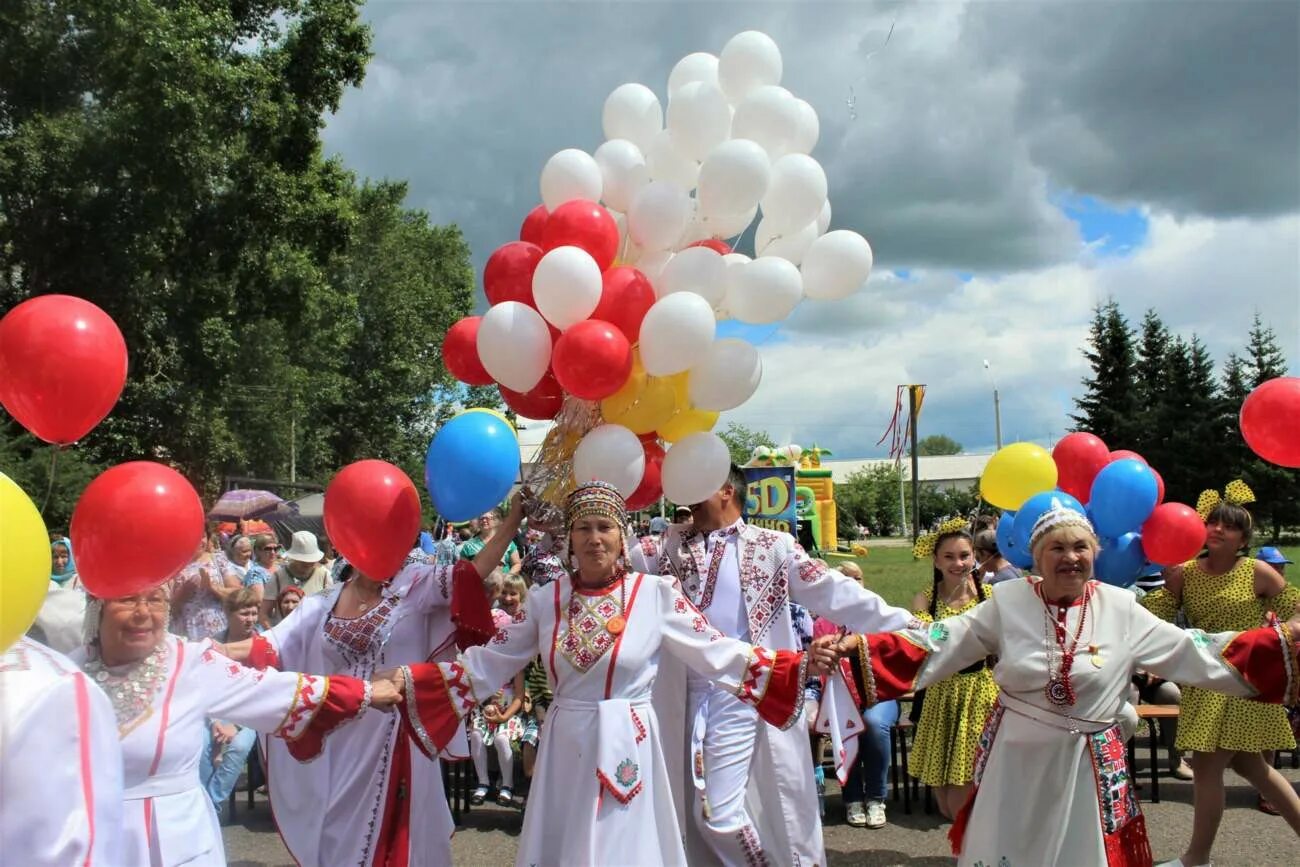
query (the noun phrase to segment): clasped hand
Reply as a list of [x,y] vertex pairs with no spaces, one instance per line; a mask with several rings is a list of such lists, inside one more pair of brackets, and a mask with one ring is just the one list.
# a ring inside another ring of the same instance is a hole
[[371,697],[371,706],[382,709],[389,709],[402,701],[406,687],[404,671],[400,668],[395,668],[375,674],[371,681],[372,692]]

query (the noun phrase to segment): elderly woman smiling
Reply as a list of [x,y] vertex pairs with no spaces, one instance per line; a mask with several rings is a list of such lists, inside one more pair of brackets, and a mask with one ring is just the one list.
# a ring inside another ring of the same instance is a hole
[[1036,576],[998,583],[989,599],[968,612],[931,624],[927,629],[842,638],[839,648],[850,660],[853,677],[867,703],[894,697],[944,678],[991,654],[999,658],[993,674],[1002,692],[983,732],[974,767],[975,789],[949,834],[961,864],[1150,865],[1153,859],[1126,763],[1125,736],[1120,727],[1130,677],[1138,667],[1173,681],[1275,704],[1296,695],[1296,636],[1300,634],[1300,618],[1253,630],[1212,634],[1175,628],[1143,609],[1132,593],[1092,581],[1098,539],[1084,515],[1057,505],[1041,516],[1030,537]]
[[194,643],[167,633],[171,599],[163,586],[140,594],[107,600],[91,599],[86,612],[85,646],[73,654],[76,662],[108,695],[115,713],[123,757],[125,864],[158,865],[225,865],[225,860],[216,813],[201,784],[199,764],[209,717],[220,718],[285,739],[296,757],[304,761],[320,753],[326,734],[360,715],[369,706],[390,706],[400,697],[387,681],[374,684],[347,677],[324,677],[247,669],[217,652],[210,640]]

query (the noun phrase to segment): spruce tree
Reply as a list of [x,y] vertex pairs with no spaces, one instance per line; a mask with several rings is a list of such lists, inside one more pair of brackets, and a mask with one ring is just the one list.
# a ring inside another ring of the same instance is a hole
[[1171,336],[1154,309],[1148,309],[1143,319],[1137,350],[1135,370],[1135,400],[1137,417],[1144,420],[1136,426],[1132,444],[1115,444],[1111,448],[1129,448],[1145,456],[1152,466],[1161,467],[1167,464],[1172,455],[1163,432],[1151,421],[1157,413],[1161,402],[1166,397],[1166,357]]
[[[1257,498],[1257,503],[1251,508],[1257,520],[1259,544],[1277,541],[1283,527],[1300,523],[1300,472],[1270,464],[1248,453],[1240,474],[1251,487]],[[1252,389],[1271,379],[1287,374],[1286,358],[1277,343],[1276,335],[1272,328],[1263,324],[1260,315],[1256,313],[1249,333],[1242,373],[1245,385]],[[1234,439],[1241,443],[1241,433],[1236,429]],[[1241,402],[1236,402],[1235,412],[1239,413]]]
[[1112,299],[1096,308],[1084,354],[1092,368],[1092,376],[1084,380],[1085,394],[1075,401],[1078,412],[1071,417],[1079,430],[1090,432],[1101,438],[1115,450],[1132,442],[1139,425],[1136,415],[1134,335],[1118,304]]

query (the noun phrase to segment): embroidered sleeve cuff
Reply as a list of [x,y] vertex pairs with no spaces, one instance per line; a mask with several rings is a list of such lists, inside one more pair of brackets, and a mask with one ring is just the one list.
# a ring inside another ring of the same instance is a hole
[[926,650],[906,638],[904,633],[862,635],[859,652],[851,658],[855,685],[859,688],[862,699],[868,707],[880,701],[898,698],[914,690],[917,676],[928,654]]
[[451,617],[455,627],[457,647],[462,650],[485,644],[496,634],[491,608],[482,589],[483,581],[472,561],[462,560],[454,564],[452,578]]
[[1257,694],[1254,698],[1259,701],[1271,703],[1283,703],[1295,700],[1297,692],[1297,662],[1294,643],[1288,626],[1279,621],[1273,625],[1244,631],[1233,637],[1222,649],[1222,658]]
[[405,690],[403,700],[397,706],[404,727],[417,748],[429,758],[435,759],[457,733],[462,719],[475,704],[474,698],[467,674],[459,663],[426,663],[403,667]]
[[737,694],[742,701],[754,705],[761,717],[767,722],[782,729],[787,729],[797,722],[802,711],[802,696],[807,674],[807,653],[754,647],[751,651],[748,665]]
[[342,675],[323,677],[300,675],[299,688],[294,707],[275,734],[285,740],[289,752],[296,759],[304,762],[313,759],[319,755],[329,734],[361,716],[370,707],[372,687],[369,681]]
[[251,639],[251,646],[246,665],[257,670],[264,670],[268,668],[279,669],[280,665],[278,654],[270,641],[261,635],[254,635]]

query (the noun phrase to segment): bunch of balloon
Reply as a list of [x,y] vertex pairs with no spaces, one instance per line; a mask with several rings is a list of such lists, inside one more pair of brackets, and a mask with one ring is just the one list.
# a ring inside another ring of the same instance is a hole
[[1205,541],[1205,527],[1193,509],[1181,503],[1164,503],[1164,481],[1139,454],[1126,450],[1111,451],[1101,439],[1083,431],[1066,435],[1050,452],[1032,443],[1013,443],[993,455],[980,479],[982,497],[1003,510],[997,529],[999,548],[1005,558],[1020,568],[1032,568],[1031,530],[1047,509],[1064,507],[1088,516],[1102,542],[1095,566],[1096,578],[1120,586],[1130,586],[1149,564],[1172,565],[1195,556]]
[[[763,374],[758,349],[744,340],[717,334],[719,320],[755,325],[781,322],[803,299],[830,300],[848,297],[867,282],[874,258],[869,243],[855,231],[832,231],[827,177],[811,153],[821,132],[815,109],[780,86],[784,70],[780,48],[764,33],[746,30],[729,40],[718,55],[697,52],[681,59],[666,78],[666,101],[643,83],[623,83],[610,93],[601,111],[605,141],[591,153],[573,148],[554,153],[540,172],[541,203],[525,217],[518,236],[492,253],[482,274],[487,313],[464,319],[448,332],[443,351],[450,372],[468,385],[498,384],[503,401],[525,419],[556,420],[560,430],[542,451],[548,460],[572,461],[571,482],[600,477],[640,503],[660,486],[675,502],[691,502],[697,488],[722,485],[730,462],[716,445],[684,449],[675,461],[672,456],[689,438],[712,431],[720,413],[741,406],[755,393]],[[734,251],[732,244],[755,223],[754,258]],[[687,477],[700,483],[676,488],[683,460]],[[656,459],[659,441],[668,445],[662,466]],[[599,403],[588,411],[573,410],[575,402]],[[573,449],[559,448],[559,441],[577,439]],[[613,425],[627,435],[601,432]]]

